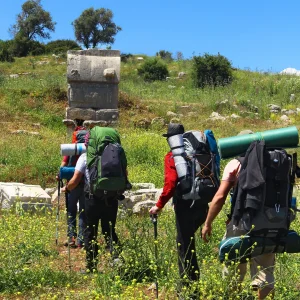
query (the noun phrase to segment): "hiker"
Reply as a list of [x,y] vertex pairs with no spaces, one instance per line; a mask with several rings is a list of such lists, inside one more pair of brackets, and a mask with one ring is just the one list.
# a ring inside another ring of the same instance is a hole
[[[68,227],[67,234],[68,239],[65,241],[64,246],[69,246],[73,248],[78,247],[80,250],[83,246],[84,240],[84,232],[86,228],[86,223],[84,210],[85,206],[84,199],[84,180],[82,179],[76,187],[70,193],[66,193],[66,207],[68,219],[67,220]],[[77,119],[75,120],[76,126],[74,130],[72,139],[72,143],[84,143],[84,135],[88,132],[83,125],[83,120]],[[61,167],[75,167],[77,161],[80,155],[76,155],[74,156],[64,156],[61,163]],[[77,232],[77,212],[79,216],[78,219],[78,235]],[[59,179],[59,174],[56,178]]]
[[[106,245],[106,250],[109,250],[113,258],[117,259],[120,248],[120,244],[115,229],[118,207],[118,199],[121,199],[127,182],[127,162],[125,153],[120,144],[120,136],[114,128],[94,126],[86,136],[85,141],[87,149],[87,153],[82,154],[76,163],[74,175],[65,187],[66,192],[72,191],[81,181],[84,176],[85,180],[84,192],[85,198],[85,211],[87,227],[84,236],[86,255],[86,270],[83,272],[96,272],[98,260],[98,244],[97,239],[99,220],[101,223],[102,233],[105,239]],[[111,178],[109,173],[113,170],[115,178]],[[94,178],[95,168],[98,176]],[[104,185],[111,184],[111,189]],[[114,179],[122,183],[122,187]],[[115,187],[120,189],[114,191]],[[117,151],[118,155],[114,155]],[[96,152],[100,149],[101,152]],[[111,165],[114,168],[110,169]],[[103,167],[106,162],[107,164]]]
[[[208,236],[210,236],[212,231],[212,223],[222,209],[228,195],[233,188],[236,187],[241,167],[241,161],[235,158],[228,162],[224,170],[220,186],[210,205],[208,213],[202,232],[202,237],[206,243],[208,241]],[[259,255],[251,259],[250,270],[252,281],[252,289],[258,291],[258,299],[265,299],[269,294],[274,296],[274,274],[275,254],[273,253]],[[226,222],[226,232],[224,238],[244,235],[247,231],[244,230],[241,220],[235,227],[232,217]],[[247,268],[247,263],[242,263],[238,265],[239,273],[239,281],[243,280],[246,274]],[[237,135],[252,134],[254,133],[250,130],[243,130]],[[257,178],[259,177],[258,170],[254,168],[251,168],[253,172],[257,172],[253,175]],[[227,267],[226,269],[225,267],[224,274],[228,273]],[[256,197],[260,195],[252,195]]]
[[[149,213],[154,215],[158,214],[169,200],[173,197],[173,201],[176,221],[177,237],[178,261],[179,273],[182,280],[182,284],[186,284],[189,281],[197,281],[200,277],[200,273],[195,250],[195,233],[199,227],[203,224],[206,218],[208,210],[208,203],[213,197],[206,201],[199,201],[199,199],[195,201],[194,196],[187,196],[182,193],[181,187],[183,184],[180,180],[175,165],[175,160],[176,158],[170,150],[165,156],[164,163],[164,185],[163,190],[155,206],[150,209]],[[184,126],[181,124],[169,123],[167,133],[163,135],[169,143],[171,137],[184,134]],[[203,146],[207,146],[206,135],[202,132],[197,130],[198,135],[198,139],[195,138],[193,130],[185,133],[191,140],[194,139],[194,142]],[[178,149],[178,146],[174,145],[173,149]],[[182,159],[183,155],[179,155],[178,158]],[[186,283],[184,279],[185,274],[187,277]],[[215,191],[217,190],[218,184],[216,183]],[[211,162],[211,157],[209,154],[209,161]],[[209,175],[211,171],[208,167]]]

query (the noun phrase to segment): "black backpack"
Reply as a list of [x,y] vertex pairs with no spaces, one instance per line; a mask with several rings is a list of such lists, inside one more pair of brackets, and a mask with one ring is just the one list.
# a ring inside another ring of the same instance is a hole
[[293,213],[291,209],[293,185],[295,180],[296,162],[297,161],[296,154],[290,155],[283,149],[279,148],[267,148],[264,141],[253,141],[249,147],[244,157],[237,158],[241,163],[241,167],[237,183],[232,196],[232,205],[231,216],[233,224],[237,226],[241,222],[244,229],[250,236],[279,237],[285,236],[288,232],[292,218]]
[[179,186],[181,191],[182,199],[187,200],[201,201],[204,204],[210,203],[219,187],[219,180],[218,176],[219,172],[218,168],[216,164],[215,155],[211,151],[207,141],[204,142],[200,137],[204,134],[198,131],[188,131],[183,134],[185,157],[188,167],[188,175],[180,181]]

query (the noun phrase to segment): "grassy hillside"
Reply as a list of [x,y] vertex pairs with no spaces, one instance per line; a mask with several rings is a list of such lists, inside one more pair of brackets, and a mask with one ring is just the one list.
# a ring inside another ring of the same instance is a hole
[[[158,219],[159,240],[153,241],[153,227],[148,216],[118,218],[117,231],[123,244],[124,264],[120,267],[112,267],[109,255],[105,253],[103,241],[100,237],[100,274],[81,276],[78,271],[84,266],[84,252],[74,249],[70,253],[62,246],[66,233],[66,217],[63,206],[57,223],[55,213],[36,215],[25,214],[17,215],[13,212],[0,211],[0,232],[4,233],[0,238],[0,298],[9,299],[136,299],[154,299],[155,294],[149,287],[157,277],[159,284],[160,299],[176,299],[176,287],[178,282],[174,216],[172,211],[164,211]],[[234,79],[232,84],[224,87],[199,89],[193,88],[191,77],[191,61],[178,61],[168,64],[171,79],[163,82],[145,83],[137,75],[137,69],[141,63],[133,59],[121,65],[120,100],[120,123],[118,129],[121,133],[123,145],[127,153],[129,168],[129,178],[131,182],[153,182],[158,187],[163,186],[163,158],[168,149],[166,141],[161,135],[167,129],[158,125],[140,129],[139,120],[147,124],[155,117],[162,117],[169,123],[168,110],[176,113],[186,129],[213,129],[216,138],[234,135],[245,128],[258,131],[300,124],[300,116],[291,114],[289,123],[280,120],[280,115],[270,114],[267,104],[277,104],[286,109],[300,108],[300,78],[296,77],[237,70],[233,71]],[[66,58],[38,57],[17,58],[14,63],[0,63],[0,123],[1,127],[0,148],[0,181],[15,181],[51,187],[56,185],[55,176],[61,161],[59,144],[71,141],[66,136],[66,129],[62,123],[67,105]],[[249,276],[242,285],[237,284],[237,267],[232,265],[232,277],[222,278],[222,266],[218,261],[218,244],[225,230],[226,210],[217,219],[214,225],[213,235],[209,244],[205,244],[197,236],[197,250],[201,272],[201,280],[198,284],[203,299],[250,299],[251,290]],[[279,254],[276,259],[276,299],[287,299],[292,300],[300,298],[300,280],[299,255]],[[242,118],[228,118],[224,121],[207,120],[214,110],[223,116],[238,115]],[[154,252],[155,242],[159,251],[157,270]],[[59,246],[55,246],[56,224],[59,230]],[[184,79],[176,79],[178,72],[186,72]],[[299,219],[292,226],[299,229]],[[290,94],[295,94],[295,99],[291,101]],[[13,79],[10,74],[20,74]]]
[[[150,120],[155,117],[164,117],[167,122],[172,118],[167,116],[168,110],[182,115],[180,119],[187,129],[201,129],[212,128],[217,138],[234,135],[242,128],[251,128],[254,132],[288,125],[279,120],[280,115],[269,114],[267,104],[277,104],[286,109],[294,109],[300,105],[300,79],[296,77],[235,70],[233,84],[224,87],[199,89],[192,88],[191,75],[191,61],[177,61],[169,64],[170,80],[162,82],[146,83],[137,76],[137,69],[141,63],[133,59],[121,65],[120,102],[120,125],[118,129],[123,134],[124,145],[129,157],[129,171],[131,181],[150,181],[162,186],[162,156],[167,150],[167,145],[160,135],[165,128],[136,129],[136,125],[140,119]],[[68,141],[65,135],[66,131],[62,122],[67,105],[66,88],[67,90],[65,58],[57,59],[51,56],[19,58],[13,63],[0,63],[0,120],[3,129],[0,143],[0,180],[38,183],[45,186],[54,184],[54,176],[60,163],[59,145]],[[243,117],[238,119],[229,119],[224,122],[207,120],[213,110],[224,116],[229,116],[234,113]],[[22,130],[39,132],[39,136],[11,134],[15,130]],[[300,116],[290,116],[290,124],[298,125]],[[184,72],[188,74],[182,79],[176,79],[178,72]],[[10,74],[20,74],[18,78],[10,78]],[[290,102],[290,94],[295,94],[295,100]],[[229,100],[225,105],[219,105],[223,100]],[[253,111],[253,106],[258,106],[258,112]],[[188,116],[186,111],[195,113]],[[188,105],[188,108],[181,108]]]

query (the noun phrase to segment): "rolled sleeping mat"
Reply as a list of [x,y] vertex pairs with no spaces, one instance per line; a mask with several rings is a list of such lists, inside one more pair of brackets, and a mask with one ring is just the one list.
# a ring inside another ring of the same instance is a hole
[[80,155],[86,152],[86,148],[84,143],[73,143],[71,144],[61,144],[61,155],[63,156],[67,156]]
[[234,157],[246,152],[246,151],[250,144],[254,141],[260,140],[264,140],[267,147],[278,147],[282,148],[297,147],[299,140],[299,136],[297,128],[298,127],[293,126],[259,132],[252,134],[248,134],[223,138],[218,139],[218,146],[221,158],[225,159],[226,158]]
[[69,180],[73,177],[75,171],[75,167],[60,167],[59,175],[60,179],[64,179]]
[[184,158],[186,154],[185,154],[183,138],[182,134],[177,134],[179,135],[175,135],[168,138],[168,143],[171,149],[174,158],[175,164],[175,166],[179,180],[184,177],[188,175],[188,166],[185,158]]
[[247,261],[247,259],[252,258],[259,255],[267,253],[281,253],[285,252],[290,253],[300,253],[300,237],[296,231],[290,230],[287,235],[287,236],[279,238],[252,237],[248,236],[249,235],[228,238],[221,241],[219,247],[219,258],[220,262],[229,261],[237,261],[243,263]]

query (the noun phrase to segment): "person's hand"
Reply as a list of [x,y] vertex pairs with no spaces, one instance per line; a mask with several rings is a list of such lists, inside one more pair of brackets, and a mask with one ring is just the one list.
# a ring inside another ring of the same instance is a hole
[[202,230],[202,234],[201,236],[203,240],[207,243],[209,241],[208,239],[208,235],[210,238],[212,230],[212,229],[211,225],[209,225],[205,224]]
[[56,180],[59,181],[60,179],[59,172],[56,176]]
[[156,215],[161,211],[161,208],[160,208],[155,205],[149,210],[150,215],[151,214]]
[[66,186],[65,186],[61,188],[61,192],[66,192]]

